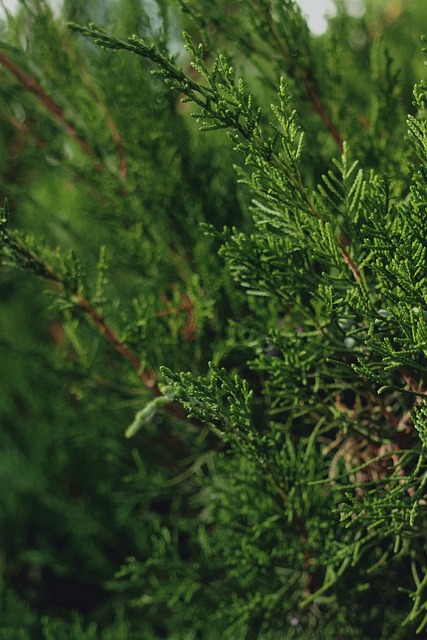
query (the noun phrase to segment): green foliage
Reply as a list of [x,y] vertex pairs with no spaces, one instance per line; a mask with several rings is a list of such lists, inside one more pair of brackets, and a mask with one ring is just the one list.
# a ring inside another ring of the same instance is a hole
[[[424,8],[392,13],[392,3],[369,2],[363,17],[349,16],[341,2],[325,36],[312,37],[294,1],[177,2],[64,3],[65,27],[43,0],[22,0],[20,12],[10,17],[0,45],[3,162],[0,168],[1,335],[0,476],[3,492],[0,513],[2,575],[0,637],[56,639],[217,638],[403,639],[426,633],[427,402],[426,395],[427,321],[426,257],[427,85],[412,74],[423,54],[405,54]],[[415,87],[411,103],[403,65]]]

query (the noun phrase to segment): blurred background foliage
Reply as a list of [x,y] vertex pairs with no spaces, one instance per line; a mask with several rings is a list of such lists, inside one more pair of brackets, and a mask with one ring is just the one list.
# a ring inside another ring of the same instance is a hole
[[[211,44],[211,55],[226,49],[264,107],[270,105],[276,94],[275,78],[286,73],[308,138],[305,181],[314,184],[338,149],[312,109],[295,68],[275,56],[259,25],[250,22],[238,1],[186,2],[184,8],[165,0],[65,1],[58,16],[43,0],[22,0],[18,11],[0,22],[0,202],[9,197],[13,226],[32,234],[49,247],[59,247],[59,257],[72,250],[80,261],[85,289],[150,371],[164,364],[176,371],[206,372],[208,360],[231,367],[250,378],[255,374],[245,369],[252,336],[239,334],[239,317],[267,335],[271,322],[270,308],[247,299],[233,283],[217,254],[216,241],[202,232],[200,222],[251,229],[248,194],[236,180],[233,165],[240,161],[222,133],[200,134],[186,104],[149,73],[150,69],[136,57],[98,49],[66,29],[65,21],[96,22],[123,39],[134,32],[177,55],[181,64],[189,70],[180,35],[183,28],[199,39],[190,12],[197,13]],[[242,563],[236,562],[231,522],[240,508],[251,521],[251,500],[258,481],[244,465],[228,458],[226,448],[204,428],[158,414],[134,440],[126,440],[123,432],[150,396],[137,377],[92,328],[81,323],[75,309],[58,310],[48,286],[5,265],[0,269],[0,639],[195,638],[244,637],[230,625],[239,607],[238,593],[261,579],[255,575],[242,579]],[[392,142],[375,127],[386,111],[405,137],[404,113],[412,110],[412,86],[424,74],[419,40],[427,21],[427,5],[424,1],[370,0],[363,14],[351,16],[352,2],[340,2],[326,34],[311,39],[306,55],[333,119],[347,140],[364,138],[354,153],[381,173],[384,156],[389,163]],[[395,637],[393,615],[385,622],[377,604],[382,637]],[[359,619],[352,638],[365,638],[370,621]],[[217,627],[205,627],[206,611],[217,615]],[[205,532],[215,525],[220,531],[210,544]],[[258,486],[259,500],[269,514],[268,498]],[[390,96],[387,76],[396,78],[396,91]]]

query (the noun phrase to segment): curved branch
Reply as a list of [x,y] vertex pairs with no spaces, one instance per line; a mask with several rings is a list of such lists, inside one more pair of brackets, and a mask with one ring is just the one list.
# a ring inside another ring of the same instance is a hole
[[10,71],[19,81],[23,85],[25,89],[34,94],[37,98],[53,116],[57,119],[68,136],[77,143],[84,153],[93,160],[98,171],[102,171],[104,168],[100,161],[94,157],[93,151],[85,140],[79,136],[74,125],[67,120],[63,108],[50,97],[34,78],[23,71],[11,60],[2,52],[0,52],[0,63]]

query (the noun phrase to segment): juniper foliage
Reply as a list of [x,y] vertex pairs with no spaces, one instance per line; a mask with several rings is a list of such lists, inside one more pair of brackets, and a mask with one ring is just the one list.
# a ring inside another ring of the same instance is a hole
[[[0,50],[3,165],[0,186],[5,198],[0,219],[2,315],[1,475],[4,498],[0,509],[3,560],[1,638],[289,638],[411,638],[427,630],[426,516],[427,494],[427,406],[426,402],[427,312],[426,267],[427,85],[418,79],[411,102],[398,69],[402,57],[412,81],[421,72],[422,52],[415,54],[412,25],[426,12],[421,5],[392,13],[392,4],[369,2],[363,17],[349,16],[341,2],[325,36],[313,38],[295,2],[270,0],[158,3],[64,3],[67,30],[42,0],[22,0],[22,11],[10,17]],[[183,52],[177,24],[184,26]]]

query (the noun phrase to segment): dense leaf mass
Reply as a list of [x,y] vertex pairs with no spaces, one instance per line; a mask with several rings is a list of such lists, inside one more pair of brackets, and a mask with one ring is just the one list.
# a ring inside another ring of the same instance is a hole
[[314,37],[293,0],[186,0],[65,2],[58,17],[44,0],[21,0],[19,11],[0,20],[0,261],[0,487],[0,639],[84,640],[195,639],[405,640],[427,633],[426,516],[427,499],[427,161],[427,93],[420,26],[427,21],[426,4],[370,0],[364,3],[339,2],[325,34]]

